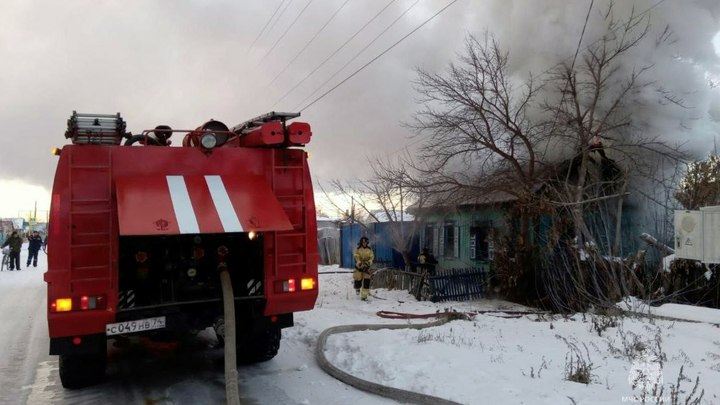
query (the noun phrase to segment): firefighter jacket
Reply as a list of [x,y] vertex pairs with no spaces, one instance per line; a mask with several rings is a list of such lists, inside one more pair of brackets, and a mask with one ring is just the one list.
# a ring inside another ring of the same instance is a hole
[[2,247],[9,246],[12,252],[20,252],[23,243],[22,239],[18,236],[10,236],[5,242],[2,246]]
[[374,258],[374,254],[372,250],[368,247],[359,247],[355,249],[354,256],[355,261],[357,269],[361,271],[368,271],[373,263]]

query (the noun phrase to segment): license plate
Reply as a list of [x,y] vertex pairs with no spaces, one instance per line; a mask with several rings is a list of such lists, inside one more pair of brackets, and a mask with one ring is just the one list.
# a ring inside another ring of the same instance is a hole
[[164,315],[160,317],[157,317],[137,320],[107,324],[106,327],[106,335],[110,336],[113,335],[126,334],[165,328],[166,324],[166,319]]

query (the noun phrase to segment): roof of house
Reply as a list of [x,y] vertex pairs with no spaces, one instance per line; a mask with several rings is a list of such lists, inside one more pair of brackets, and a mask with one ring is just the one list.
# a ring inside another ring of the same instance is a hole
[[[412,207],[412,212],[432,211],[450,208],[464,208],[471,207],[494,206],[518,200],[519,195],[508,191],[519,187],[508,184],[508,177],[497,172],[497,176],[493,176],[497,181],[492,180],[484,184],[461,186],[456,187],[451,190],[432,193],[425,202],[422,208]],[[576,169],[578,156],[571,159],[567,159],[561,162],[544,166],[535,177],[536,182],[531,188],[531,193],[537,193],[549,184],[559,181],[563,181],[567,175],[567,171]],[[617,164],[611,159],[596,160],[592,158],[588,161],[591,166],[595,167],[595,171],[599,170],[604,164],[608,164],[617,172]],[[608,175],[605,173],[599,174],[595,172],[596,176]]]

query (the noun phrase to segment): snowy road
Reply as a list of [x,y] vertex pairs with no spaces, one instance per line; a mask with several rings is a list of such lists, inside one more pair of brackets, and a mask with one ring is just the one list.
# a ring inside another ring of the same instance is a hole
[[[19,272],[0,271],[0,404],[191,404],[225,404],[223,350],[214,348],[216,341],[213,333],[208,330],[181,345],[174,345],[136,341],[121,349],[111,348],[105,383],[97,386],[75,391],[62,389],[58,375],[58,357],[48,355],[49,340],[47,333],[45,284],[42,277],[46,269],[46,257],[41,251],[38,268],[24,268]],[[298,317],[296,327],[283,331],[284,337],[279,355],[270,362],[239,368],[241,401],[243,405],[254,404],[392,404],[393,402],[357,391],[338,382],[325,374],[317,367],[313,358],[314,339],[309,336],[317,332],[302,331],[303,317]],[[27,252],[23,250],[21,260],[26,260]]]

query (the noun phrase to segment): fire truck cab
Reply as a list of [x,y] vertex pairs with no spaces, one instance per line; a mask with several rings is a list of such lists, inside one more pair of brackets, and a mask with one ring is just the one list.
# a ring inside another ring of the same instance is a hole
[[[56,152],[59,158],[53,184],[48,239],[48,269],[46,273],[50,354],[59,356],[59,374],[64,388],[77,388],[101,382],[105,372],[108,340],[122,336],[142,334],[157,338],[179,332],[192,332],[214,327],[220,342],[223,338],[223,306],[218,268],[225,266],[230,274],[234,293],[238,359],[247,362],[266,361],[278,353],[282,328],[293,326],[293,312],[313,309],[318,292],[317,275],[318,256],[314,199],[306,152],[302,148],[312,137],[308,123],[288,121],[300,114],[271,112],[229,128],[220,121],[211,120],[193,130],[179,130],[163,125],[136,135],[125,132],[126,125],[120,114],[85,114],[73,112],[65,136],[72,142]],[[183,135],[181,147],[171,146],[171,136]]]

